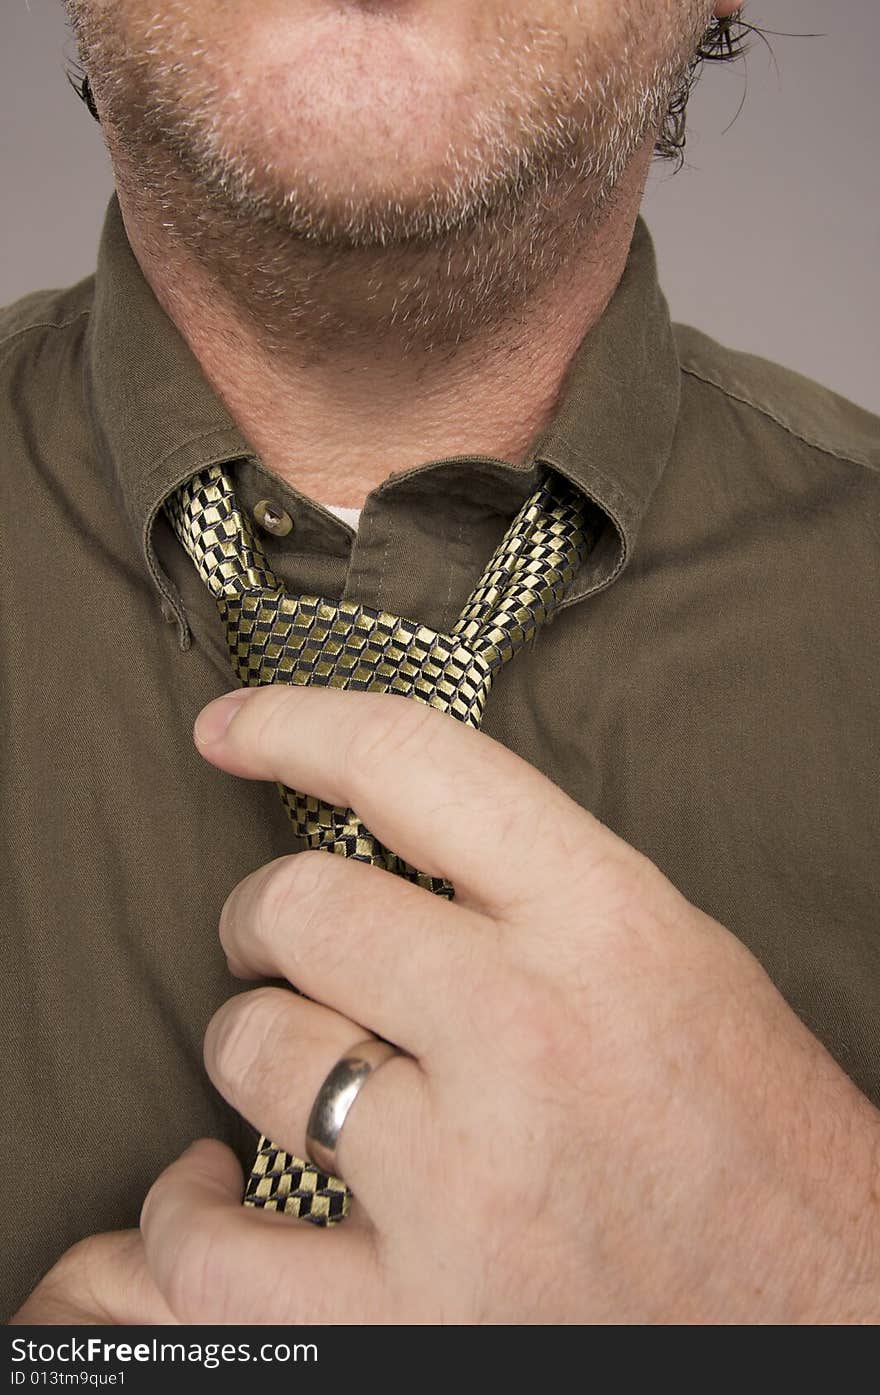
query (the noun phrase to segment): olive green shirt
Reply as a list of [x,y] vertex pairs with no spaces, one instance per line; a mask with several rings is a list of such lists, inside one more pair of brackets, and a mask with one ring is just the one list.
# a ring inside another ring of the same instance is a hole
[[450,626],[513,514],[548,466],[577,483],[601,515],[602,535],[556,620],[499,674],[488,701],[484,730],[514,749],[656,863],[683,894],[749,945],[795,1010],[872,1100],[880,1101],[880,769],[880,422],[860,408],[790,371],[670,322],[647,229],[640,219],[621,285],[573,360],[554,419],[523,466],[480,456],[414,463],[368,496],[357,533],[261,466],[151,291],[129,247],[115,198],[109,208],[95,275],[68,289],[37,292],[0,313],[3,767],[0,821],[4,910],[2,1164],[3,1311],[9,1312],[72,1241],[96,1231],[133,1225],[152,1179],[197,1136],[224,1138],[248,1165],[255,1136],[209,1085],[202,1063],[202,1034],[216,1007],[243,986],[228,975],[216,932],[222,901],[244,875],[295,846],[275,786],[234,779],[203,762],[191,742],[192,721],[205,703],[234,685],[217,608],[167,524],[160,506],[176,485],[213,462],[230,463],[246,511],[268,498],[294,522],[286,537],[260,531],[272,567],[292,591],[344,596],[442,628]]

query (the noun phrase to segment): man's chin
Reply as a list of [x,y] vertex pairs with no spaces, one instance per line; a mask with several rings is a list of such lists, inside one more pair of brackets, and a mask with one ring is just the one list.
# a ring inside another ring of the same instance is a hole
[[424,149],[408,150],[405,143],[388,157],[382,152],[368,164],[351,160],[350,153],[339,141],[304,148],[299,140],[274,152],[257,135],[240,144],[228,142],[218,151],[202,131],[196,135],[185,162],[196,193],[218,212],[222,211],[240,221],[256,221],[319,244],[382,247],[468,232],[509,204],[514,187],[520,200],[528,183],[528,151],[514,150],[509,173],[506,160],[472,158],[469,166],[446,158],[429,159]]
[[492,215],[489,200],[480,203],[478,209],[468,197],[455,198],[451,191],[440,183],[425,182],[424,191],[413,196],[391,188],[363,187],[342,191],[336,187],[320,191],[312,184],[295,183],[282,186],[250,182],[235,189],[226,178],[212,188],[209,201],[241,223],[261,224],[292,239],[342,251],[346,249],[386,249],[422,246],[469,232]]

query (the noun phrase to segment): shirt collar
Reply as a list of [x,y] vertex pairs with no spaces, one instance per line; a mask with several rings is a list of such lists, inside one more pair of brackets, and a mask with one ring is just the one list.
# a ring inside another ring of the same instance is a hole
[[[211,464],[257,457],[204,375],[186,342],[155,297],[129,245],[116,195],[109,204],[100,243],[85,368],[87,401],[99,458],[116,482],[119,497],[155,584],[177,612],[183,637],[188,629],[180,595],[158,563],[152,544],[152,526],[165,498],[183,481]],[[516,473],[547,465],[570,479],[606,515],[606,526],[565,604],[570,604],[609,585],[632,557],[642,519],[669,457],[678,415],[680,383],[679,363],[667,305],[657,280],[656,258],[647,225],[638,218],[624,274],[600,320],[586,335],[571,363],[553,419],[534,444],[527,461],[518,468],[498,460],[486,464]]]
[[597,504],[610,521],[567,598],[567,605],[609,585],[628,563],[634,551],[643,518],[668,461],[678,421],[681,379],[679,358],[667,303],[659,285],[653,243],[645,221],[638,217],[624,273],[600,320],[586,334],[570,365],[553,420],[534,446],[533,458],[561,472]]

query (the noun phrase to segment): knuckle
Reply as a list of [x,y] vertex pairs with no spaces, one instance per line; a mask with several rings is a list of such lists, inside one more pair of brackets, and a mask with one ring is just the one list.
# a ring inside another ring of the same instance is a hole
[[589,811],[574,805],[565,796],[565,805],[557,808],[556,835],[562,860],[573,869],[587,875],[601,877],[605,868],[615,868],[626,863],[626,854],[633,851],[609,828],[593,816]]
[[90,1281],[100,1263],[105,1247],[105,1237],[101,1235],[90,1235],[78,1241],[64,1253],[49,1272],[44,1281],[59,1289],[76,1289],[80,1291],[90,1288]]
[[257,1066],[268,1053],[268,1047],[276,1027],[284,991],[276,988],[261,988],[237,996],[225,1004],[210,1022],[205,1045],[206,1064],[210,1064],[212,1076],[219,1078],[237,1099]]
[[270,764],[290,732],[290,687],[285,684],[268,684],[261,687],[255,697],[245,705],[238,716],[244,715],[246,719],[245,729],[241,733],[245,743],[253,748]]
[[[141,1208],[140,1229],[145,1239],[153,1227],[158,1230],[156,1243],[160,1246],[151,1265],[153,1279],[172,1313],[180,1320],[202,1321],[194,1312],[190,1317],[190,1306],[196,1298],[192,1291],[194,1270],[198,1274],[198,1231],[191,1218],[181,1216],[175,1183],[169,1173],[163,1173],[154,1182],[148,1192]],[[192,1262],[195,1253],[196,1265]]]
[[286,937],[292,924],[302,923],[303,918],[309,914],[309,907],[320,900],[323,885],[322,870],[315,853],[304,852],[279,858],[265,869],[256,900],[254,929],[260,938],[271,943],[280,937]]
[[446,958],[449,987],[454,998],[456,1015],[469,1034],[478,1036],[495,1030],[495,1021],[503,1018],[506,993],[507,970],[503,966],[504,947],[498,928],[493,922],[485,921],[473,933],[457,936],[448,944]]
[[582,1069],[587,1032],[586,1027],[564,983],[558,983],[540,970],[517,967],[486,981],[483,989],[481,1026],[485,1051],[493,1053],[506,1078],[518,1080],[527,1092],[549,1099],[569,1074],[574,1060],[578,1071]]
[[334,929],[337,919],[338,894],[334,889],[343,869],[340,860],[321,850],[308,850],[290,856],[273,865],[260,894],[260,904],[257,914],[257,934],[266,944],[283,946],[283,965],[285,974],[295,985],[308,957],[308,968],[312,972],[323,963],[325,956],[331,955],[331,968],[339,949]]
[[[533,841],[535,824],[533,805],[515,800],[499,805],[493,789],[485,781],[478,787],[474,781],[466,793],[467,807],[484,807],[491,822],[493,841],[502,849],[519,849],[527,846]],[[535,892],[545,875],[546,868],[535,865]]]
[[175,1243],[174,1263],[168,1268],[164,1297],[171,1310],[181,1322],[197,1324],[214,1321],[223,1305],[223,1277],[225,1270],[220,1253],[222,1238],[210,1216],[206,1216],[197,1226],[191,1226],[182,1232]]
[[571,889],[574,893],[575,904],[581,907],[584,919],[592,928],[596,922],[609,923],[616,919],[635,894],[633,868],[612,850],[604,849],[599,852],[592,850],[585,856],[582,849],[580,860],[573,863]]
[[504,1013],[498,1030],[502,1038],[511,1042],[514,1047],[520,1066],[524,1064],[541,1075],[556,1066],[561,1050],[561,1039],[564,1034],[563,1025],[567,1014],[564,1003],[560,1004],[559,997],[545,981],[536,982],[533,976],[518,972],[513,975],[502,1001],[496,994],[496,1012]]
[[634,932],[641,937],[679,913],[684,900],[652,862],[634,849],[627,848],[622,851],[611,851],[593,871],[591,877],[594,888],[594,914],[608,935],[619,936],[624,932]]
[[366,782],[371,783],[382,773],[389,759],[402,759],[413,753],[424,754],[441,715],[426,705],[408,698],[385,694],[373,696],[375,700],[364,705],[356,720],[351,723],[342,753],[343,770],[350,787],[356,789]]
[[279,857],[254,873],[232,891],[222,909],[219,924],[219,937],[226,956],[235,959],[240,952],[246,960],[248,945],[258,944],[271,951],[284,945],[286,968],[292,951],[295,960],[295,935],[309,930],[325,904],[334,869],[326,852],[308,850]]
[[88,1267],[94,1256],[97,1241],[99,1237],[93,1235],[83,1238],[72,1245],[59,1259],[53,1267],[52,1273],[64,1273]]
[[96,1275],[100,1266],[102,1249],[100,1236],[89,1236],[77,1242],[62,1255],[41,1281],[39,1291],[42,1298],[61,1303],[66,1310],[72,1302],[86,1309],[100,1308],[96,1292]]

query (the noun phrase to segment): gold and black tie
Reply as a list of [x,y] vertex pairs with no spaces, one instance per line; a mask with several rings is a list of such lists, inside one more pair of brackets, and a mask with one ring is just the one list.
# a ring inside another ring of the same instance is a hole
[[[243,685],[254,686],[280,682],[402,694],[451,714],[471,726],[478,727],[495,672],[533,637],[558,606],[596,537],[588,501],[561,476],[549,474],[516,515],[450,633],[437,632],[419,623],[345,600],[289,595],[272,571],[236,499],[231,479],[222,466],[212,466],[188,481],[164,503],[173,528],[216,601],[225,626],[232,662]],[[348,1211],[351,1196],[343,1182],[278,1148],[263,1136],[246,1189],[244,1204],[281,1211],[325,1225],[342,1219]],[[374,864],[405,877],[440,895],[452,896],[449,883],[416,870],[373,838],[354,813],[278,786],[294,830],[306,848],[319,848]]]

